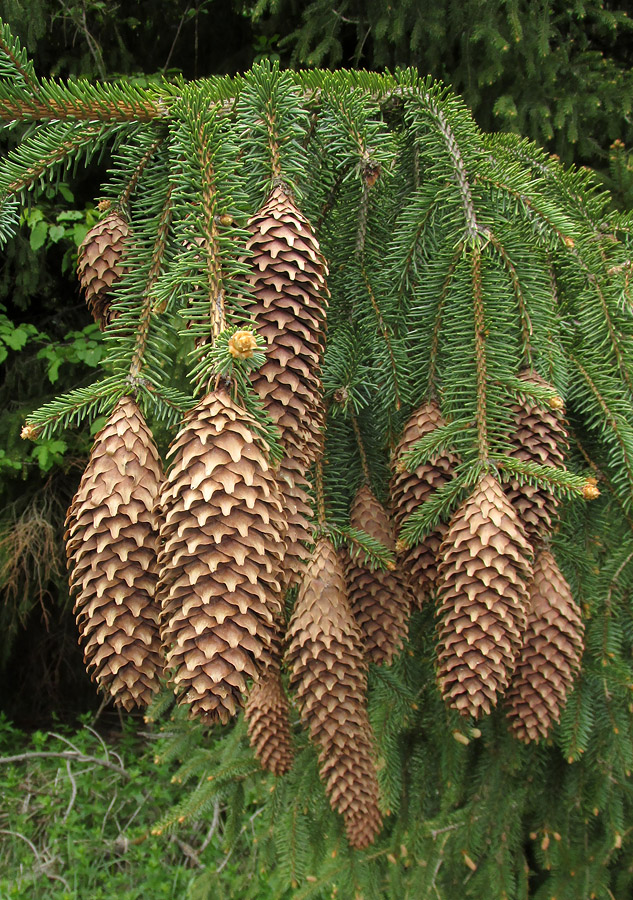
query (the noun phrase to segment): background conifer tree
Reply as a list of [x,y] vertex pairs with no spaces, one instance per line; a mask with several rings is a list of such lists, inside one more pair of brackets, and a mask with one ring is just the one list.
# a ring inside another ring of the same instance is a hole
[[[105,348],[100,377],[31,413],[22,437],[47,440],[95,417],[107,416],[69,515],[69,552],[82,640],[100,684],[125,706],[146,703],[160,670],[155,626],[140,649],[123,628],[139,570],[144,567],[142,618],[159,625],[168,685],[146,714],[156,720],[179,701],[160,754],[183,762],[178,778],[192,786],[155,831],[162,834],[224,797],[236,834],[267,759],[285,757],[266,795],[254,865],[276,866],[288,897],[626,897],[631,890],[632,641],[633,523],[631,216],[615,212],[589,172],[569,170],[524,139],[481,133],[460,99],[418,73],[284,72],[266,62],[239,76],[145,86],[41,79],[5,26],[0,35],[0,119],[16,132],[16,145],[0,163],[0,236],[14,234],[23,205],[68,169],[108,153],[102,192],[104,221],[114,210],[129,230],[101,246],[107,227],[88,235],[84,259],[113,275],[98,289]],[[397,572],[385,596],[398,623],[412,606],[405,647],[376,664],[363,649],[358,576],[345,585],[350,560],[356,567]],[[290,718],[277,732],[262,727],[263,704],[249,735],[243,715],[219,731],[244,701],[248,686],[282,674],[270,715]],[[390,509],[399,529],[394,549],[351,511],[361,487]],[[432,559],[423,591],[402,562],[422,544]],[[164,483],[148,424],[171,447]],[[393,606],[398,584],[407,597]]]

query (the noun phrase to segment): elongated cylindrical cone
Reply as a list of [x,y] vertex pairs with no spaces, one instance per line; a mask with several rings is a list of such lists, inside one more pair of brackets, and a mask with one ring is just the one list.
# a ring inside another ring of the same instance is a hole
[[438,682],[445,701],[463,715],[477,717],[481,712],[488,713],[509,684],[526,625],[527,585],[531,577],[531,547],[515,512],[497,481],[486,474],[453,516],[440,550],[438,601]]
[[306,563],[310,556],[310,552],[305,545],[312,542],[313,528],[313,512],[309,495],[310,484],[305,474],[305,459],[295,445],[286,443],[286,453],[277,467],[277,477],[282,499],[287,528],[285,536],[285,550],[282,577],[282,585],[284,589],[300,583],[304,576]]
[[537,552],[529,594],[528,618],[524,641],[506,700],[507,714],[514,734],[523,742],[538,741],[548,735],[553,725],[558,721],[581,661],[584,629],[579,610],[568,585],[549,550],[542,547]]
[[[564,411],[562,404],[556,408],[549,408],[543,403],[538,403],[531,398],[524,397],[512,407],[516,425],[510,437],[512,448],[510,455],[521,461],[556,467],[564,469],[565,452],[568,446],[568,437],[564,423]],[[546,535],[551,531],[559,501],[548,488],[521,483],[515,478],[510,478],[504,485],[506,495],[513,505],[532,542]],[[527,383],[550,387],[534,370],[525,370],[519,377]]]
[[258,331],[267,341],[266,363],[252,376],[252,384],[281,433],[282,444],[292,441],[304,454],[306,467],[313,461],[319,448],[319,432],[322,422],[322,389],[320,375],[325,339],[325,327],[328,291],[326,285],[327,267],[310,223],[296,206],[288,189],[277,184],[263,206],[247,225],[251,235],[246,245],[251,254],[248,280],[254,302],[245,305],[245,312],[255,319]]
[[342,568],[330,540],[322,537],[318,542],[302,583],[288,630],[287,662],[291,670],[291,684],[296,691],[302,720],[308,726],[312,740],[320,747],[319,762],[321,775],[331,804],[344,818],[349,842],[353,847],[362,848],[372,843],[381,826],[381,816],[378,805],[378,787],[373,760],[371,732],[366,709],[366,669],[361,647],[360,632],[349,608]]
[[327,267],[310,223],[297,207],[287,188],[277,184],[261,208],[248,224],[251,235],[246,246],[250,253],[248,281],[253,302],[244,305],[245,314],[254,319],[259,333],[267,343],[266,363],[252,375],[252,384],[275,424],[279,427],[281,442],[286,454],[279,467],[279,484],[288,522],[284,568],[285,588],[300,582],[309,554],[302,543],[312,539],[312,513],[308,498],[309,485],[306,476],[320,449],[323,423],[322,387],[320,374],[324,350],[328,291],[326,283]]
[[291,769],[294,756],[290,731],[288,702],[284,690],[278,665],[270,665],[251,689],[245,708],[250,743],[263,768],[278,776],[284,775]]
[[159,594],[162,605],[162,636],[175,689],[181,701],[190,705],[192,715],[200,715],[206,722],[226,721],[240,709],[249,679],[257,679],[267,663],[274,632],[274,619],[281,611],[279,574],[283,550],[284,524],[278,487],[272,470],[255,437],[253,419],[232,400],[225,389],[209,393],[187,417],[170,450],[172,463],[161,493],[162,515]]
[[78,250],[77,272],[83,289],[88,306],[95,320],[102,331],[110,321],[111,287],[124,273],[125,269],[123,260],[126,244],[129,239],[130,227],[120,213],[113,210],[89,230]]
[[89,461],[67,515],[66,534],[71,592],[75,594],[75,612],[86,664],[96,682],[111,694],[117,704],[129,710],[135,706],[146,706],[158,688],[163,667],[159,633],[159,607],[155,597],[157,576],[158,527],[156,505],[162,477],[162,467],[152,436],[135,402],[129,397],[123,397],[96,438]]
[[[400,650],[407,635],[411,601],[409,589],[397,570],[373,570],[358,559],[348,556],[346,562],[346,576],[350,604],[354,617],[360,628],[365,652],[368,659],[378,665],[391,663],[395,654]],[[390,550],[394,551],[395,543],[393,527],[385,510],[368,486],[364,485],[358,490],[351,508],[350,523],[353,527],[363,530]]]
[[[404,466],[403,457],[425,435],[445,424],[437,403],[431,399],[420,406],[410,417],[393,457],[391,487],[391,498],[397,532],[401,529],[410,515],[432,496],[434,492],[451,479],[458,459],[454,453],[447,451],[434,455],[429,462],[421,465],[410,471]],[[446,530],[446,525],[440,524],[436,529],[427,535],[423,541],[412,547],[403,544],[399,541],[397,545],[399,564],[410,585],[414,601],[419,608],[435,586],[437,578],[438,552]]]

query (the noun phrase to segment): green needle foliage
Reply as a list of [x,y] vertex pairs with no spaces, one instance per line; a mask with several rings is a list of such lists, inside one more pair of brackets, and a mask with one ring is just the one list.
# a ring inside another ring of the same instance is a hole
[[[353,854],[319,781],[316,754],[292,713],[297,758],[290,774],[266,785],[247,742],[243,720],[212,737],[175,712],[158,754],[164,762],[182,762],[180,800],[154,829],[167,833],[224,805],[226,842],[251,854],[239,871],[275,871],[278,897],[389,900],[393,898],[626,898],[631,892],[633,728],[631,699],[633,631],[633,332],[631,266],[633,217],[617,212],[590,173],[568,169],[524,139],[482,134],[463,103],[446,88],[410,70],[381,75],[364,72],[284,72],[265,63],[240,76],[140,87],[36,79],[17,41],[4,28],[0,45],[0,118],[9,126],[27,124],[22,140],[0,163],[0,236],[12,234],[22,205],[87,158],[108,158],[103,194],[124,211],[132,228],[125,271],[114,289],[112,320],[106,329],[98,377],[29,415],[25,433],[53,438],[83,419],[105,416],[123,394],[133,394],[151,422],[174,430],[197,398],[222,377],[257,420],[274,460],[279,454],[278,436],[250,387],[249,372],[265,358],[265,346],[246,362],[229,355],[230,335],[252,326],[248,313],[246,225],[278,180],[288,185],[316,230],[330,271],[331,298],[323,379],[327,410],[323,474],[325,519],[319,525],[375,567],[390,566],[391,553],[349,521],[350,502],[364,478],[386,499],[390,455],[411,412],[427,399],[438,401],[447,425],[413,446],[407,462],[414,465],[449,447],[460,458],[453,479],[406,521],[402,535],[412,544],[450,516],[485,472],[551,490],[562,502],[551,546],[583,612],[587,632],[583,667],[559,725],[541,745],[522,745],[510,734],[502,708],[475,725],[444,708],[434,675],[435,615],[431,601],[412,617],[408,646],[388,670],[370,669],[368,703],[375,738],[384,827],[374,846]],[[564,471],[515,459],[508,444],[517,397],[527,393],[543,403],[565,399],[571,446]],[[199,897],[218,894],[221,872],[201,877]],[[534,368],[550,386],[529,385],[517,377],[526,368]],[[259,882],[245,877],[240,898],[255,897]],[[585,501],[589,475],[599,484],[600,499]],[[168,716],[167,692],[148,715]],[[175,379],[184,359],[189,376]]]

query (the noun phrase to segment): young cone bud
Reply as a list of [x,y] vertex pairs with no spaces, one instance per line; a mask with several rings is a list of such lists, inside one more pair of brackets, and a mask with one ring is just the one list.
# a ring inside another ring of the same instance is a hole
[[548,735],[554,723],[558,722],[574,677],[579,669],[583,648],[583,625],[578,607],[572,596],[569,586],[549,551],[542,546],[537,553],[529,593],[528,618],[524,641],[506,700],[507,714],[516,737],[525,742],[538,741]]
[[96,682],[111,694],[117,704],[129,710],[135,706],[146,706],[158,688],[162,667],[159,632],[159,607],[156,599],[158,534],[156,504],[162,478],[162,468],[152,436],[135,402],[129,397],[123,397],[103,428],[97,435],[88,464],[66,518],[66,536],[71,590],[75,595],[75,612],[86,664]]
[[319,762],[321,776],[332,807],[344,816],[349,843],[356,848],[363,848],[372,843],[382,824],[378,803],[378,786],[372,758],[371,734],[365,703],[366,673],[361,647],[359,630],[349,609],[342,569],[333,546],[327,538],[318,541],[304,578],[288,630],[287,662],[291,670],[291,684],[296,691],[302,720],[309,728],[312,740],[320,747]]
[[100,328],[104,330],[111,317],[110,307],[111,301],[110,289],[125,271],[123,260],[126,243],[129,239],[130,229],[128,224],[118,212],[112,211],[90,229],[79,248],[77,268],[78,275],[89,309]]
[[[561,403],[549,404],[540,404],[528,397],[524,397],[512,408],[515,419],[515,428],[510,438],[513,448],[509,454],[518,460],[556,467],[564,469],[564,452],[568,445],[568,437],[563,422],[564,411],[561,398],[555,398]],[[538,487],[528,484],[520,484],[517,478],[510,478],[504,485],[506,495],[513,505],[531,541],[543,536],[551,531],[558,501],[551,491],[544,487]],[[527,383],[550,387],[534,370],[526,370],[518,376]]]
[[[400,650],[407,635],[411,602],[409,590],[397,571],[373,570],[359,560],[348,557],[346,564],[346,571],[350,605],[356,621],[360,628],[366,656],[377,665],[390,664],[395,654]],[[352,505],[350,519],[352,527],[361,529],[393,551],[395,547],[393,528],[386,512],[368,486],[362,486],[358,491]]]
[[463,715],[477,717],[481,712],[488,713],[508,685],[526,626],[527,584],[531,576],[531,548],[521,524],[497,481],[487,474],[452,517],[440,553],[438,600],[438,680],[441,692],[448,704]]
[[279,575],[283,549],[284,525],[278,488],[274,474],[256,440],[251,417],[233,402],[225,389],[209,393],[188,416],[170,451],[173,461],[160,496],[164,517],[161,536],[159,595],[162,603],[162,636],[177,695],[190,706],[192,715],[200,715],[206,722],[227,721],[241,707],[248,680],[258,678],[268,661],[274,636],[274,620],[281,612]]
[[[451,479],[457,460],[456,455],[449,451],[437,454],[427,463],[421,465],[411,472],[402,467],[402,457],[424,436],[444,424],[439,408],[434,401],[427,401],[410,418],[394,454],[392,466],[391,495],[396,525],[398,532],[411,514],[445,483]],[[409,582],[415,603],[419,608],[435,585],[437,577],[438,553],[447,525],[441,524],[420,543],[412,547],[402,548],[398,554],[399,563]]]

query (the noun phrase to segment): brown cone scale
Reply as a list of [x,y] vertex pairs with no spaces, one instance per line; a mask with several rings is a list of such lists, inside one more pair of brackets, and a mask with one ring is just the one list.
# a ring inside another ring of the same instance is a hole
[[[355,619],[359,626],[367,658],[378,665],[389,665],[407,637],[411,602],[409,590],[397,570],[373,570],[359,560],[348,557],[346,564],[346,577],[351,608]],[[358,490],[351,508],[350,523],[353,528],[361,529],[393,552],[395,545],[393,527],[385,510],[368,486],[364,485]]]
[[125,247],[130,235],[130,227],[118,211],[112,211],[90,229],[80,246],[78,252],[77,272],[89,309],[100,328],[104,330],[111,318],[110,306],[111,302],[111,287],[126,271],[123,262]]
[[252,384],[275,424],[279,427],[281,442],[286,454],[279,467],[279,483],[288,517],[287,545],[284,572],[289,585],[300,582],[309,555],[301,542],[311,539],[312,513],[308,498],[306,473],[319,451],[323,420],[321,370],[324,348],[328,291],[326,283],[327,267],[310,223],[297,207],[288,189],[280,184],[274,188],[264,204],[248,224],[251,235],[246,246],[251,255],[248,259],[250,272],[247,278],[253,303],[245,304],[244,312],[255,320],[257,330],[267,344],[266,363],[252,375]]
[[499,484],[491,475],[486,475],[452,517],[440,550],[438,598],[438,684],[447,703],[463,715],[477,718],[480,713],[489,713],[509,684],[526,625],[527,585],[531,576],[531,549],[522,526]]
[[[526,396],[512,407],[515,423],[514,429],[510,437],[512,448],[509,455],[519,460],[564,469],[564,456],[568,443],[568,436],[563,421],[563,408],[552,409]],[[513,505],[526,530],[529,538],[533,541],[548,534],[552,528],[559,500],[547,488],[526,484],[520,484],[517,478],[510,478],[504,485],[506,495]],[[519,377],[526,382],[546,387],[552,387],[533,370],[525,370]]]
[[222,388],[207,395],[187,417],[169,452],[173,460],[161,494],[162,515],[159,594],[162,605],[161,631],[176,694],[205,722],[227,721],[241,708],[249,679],[257,679],[268,662],[274,635],[274,620],[281,613],[280,579],[284,526],[279,492],[273,471],[255,437],[253,419],[231,399],[227,391]]
[[263,768],[277,776],[282,776],[291,769],[293,761],[293,751],[290,730],[288,701],[285,694],[278,665],[269,665],[258,682],[253,685],[249,694],[245,709],[245,716],[248,723],[248,735],[252,747]]
[[547,737],[553,725],[558,722],[575,676],[579,669],[583,648],[583,625],[578,606],[574,600],[569,586],[548,549],[540,548],[536,555],[533,577],[529,590],[528,620],[523,644],[506,701],[507,714],[513,731],[517,738],[527,743]]
[[288,629],[287,663],[291,670],[291,686],[296,690],[302,721],[308,726],[312,740],[320,749],[319,760],[320,774],[332,807],[343,815],[350,846],[360,849],[372,843],[381,827],[381,816],[378,805],[378,786],[372,756],[372,737],[366,709],[366,669],[362,654],[360,633],[349,608],[342,569],[333,546],[327,538],[320,538],[308,566]]
[[75,612],[86,663],[94,680],[111,694],[117,704],[129,710],[136,706],[146,706],[158,688],[163,666],[160,652],[159,607],[156,599],[158,535],[156,504],[162,478],[162,468],[152,436],[135,402],[129,397],[123,397],[96,438],[89,461],[67,515],[66,534],[71,591],[75,594]]
[[[454,468],[458,460],[454,453],[447,451],[435,455],[428,463],[422,464],[411,471],[402,468],[401,462],[404,455],[425,435],[445,424],[437,403],[431,400],[421,405],[410,417],[393,457],[391,487],[391,497],[397,531],[401,530],[409,516],[437,490],[452,478]],[[446,531],[446,525],[442,523],[421,542],[413,547],[403,547],[398,554],[398,561],[409,583],[415,603],[419,608],[435,586],[437,578],[438,552]]]

